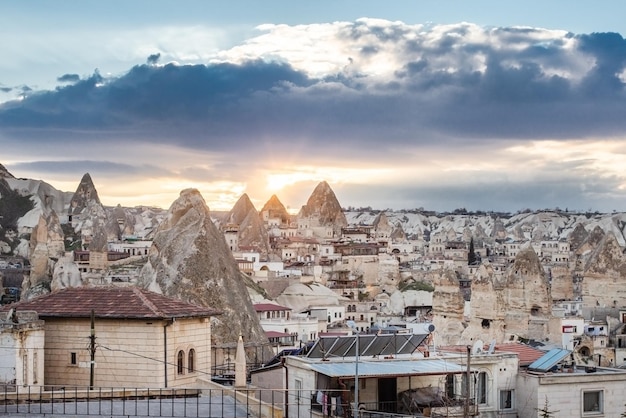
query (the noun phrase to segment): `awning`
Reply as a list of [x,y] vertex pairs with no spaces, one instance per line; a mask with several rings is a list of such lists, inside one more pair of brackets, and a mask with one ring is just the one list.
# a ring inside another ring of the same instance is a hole
[[[358,373],[359,377],[389,377],[396,376],[429,375],[456,374],[467,372],[467,367],[446,360],[438,359],[415,359],[413,360],[396,360],[374,361],[359,361],[358,366]],[[356,362],[322,362],[309,365],[311,369],[321,374],[331,377],[351,377],[355,376],[356,368]]]

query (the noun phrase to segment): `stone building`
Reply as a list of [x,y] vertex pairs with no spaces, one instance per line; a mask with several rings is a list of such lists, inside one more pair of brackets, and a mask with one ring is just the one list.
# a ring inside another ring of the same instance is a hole
[[[39,318],[45,321],[45,333],[44,360],[46,374],[44,384],[53,385],[90,386],[91,377],[91,348],[95,347],[95,364],[93,380],[95,387],[128,387],[149,388],[188,387],[196,382],[197,378],[210,376],[211,354],[211,317],[220,314],[216,310],[186,303],[135,287],[81,287],[61,290],[29,300],[9,305],[19,313],[25,311],[37,311]],[[91,344],[91,321],[93,311],[95,344]],[[7,311],[10,306],[5,306],[2,310]]]

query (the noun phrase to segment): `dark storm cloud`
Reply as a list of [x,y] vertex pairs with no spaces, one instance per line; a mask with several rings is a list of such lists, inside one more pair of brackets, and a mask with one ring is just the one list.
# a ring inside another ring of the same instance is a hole
[[[134,67],[125,75],[116,79],[105,80],[97,73],[70,86],[60,87],[53,91],[32,93],[23,101],[6,103],[0,107],[0,123],[5,127],[30,129],[34,128],[68,130],[99,130],[102,136],[108,130],[119,132],[124,129],[145,134],[200,133],[206,130],[208,136],[216,132],[223,136],[230,128],[241,131],[241,120],[248,115],[242,114],[242,101],[248,100],[258,92],[273,93],[273,89],[282,89],[285,83],[304,85],[309,83],[306,77],[286,65],[253,62],[243,65],[224,64],[179,66],[171,64],[161,67],[142,65]],[[165,125],[169,128],[168,133],[161,130]]]
[[0,86],[0,91],[5,92],[3,93],[8,93],[12,91],[14,89],[10,87],[8,87]]
[[65,74],[57,78],[57,81],[63,83],[74,83],[80,80],[80,76],[77,74]]
[[[370,59],[387,50],[394,49],[399,57],[409,57],[393,78],[372,82],[363,72],[333,74],[315,80],[288,64],[259,60],[237,64],[183,65],[138,65],[119,78],[105,79],[98,74],[52,91],[27,94],[25,99],[0,105],[0,125],[15,135],[21,131],[31,135],[37,130],[67,138],[67,131],[81,131],[81,141],[104,137],[124,135],[154,142],[177,142],[185,146],[212,149],[237,149],[313,143],[330,147],[370,143],[374,152],[381,142],[414,145],[434,138],[571,138],[620,134],[626,129],[626,98],[621,75],[626,63],[626,41],[618,34],[565,35],[562,39],[542,39],[540,30],[521,28],[495,29],[486,34],[498,40],[490,43],[472,39],[470,26],[459,26],[435,39],[405,39],[408,30],[402,26],[386,27],[360,22],[339,33],[338,38],[364,41],[354,59]],[[594,63],[579,81],[568,77],[573,54]],[[576,40],[576,49],[565,49],[566,42]],[[474,68],[479,56],[484,67],[480,72]],[[154,64],[159,57],[156,53],[147,60]],[[456,71],[443,71],[449,67]]]
[[155,54],[152,54],[148,56],[146,63],[149,64],[153,64],[151,65],[157,64],[161,56],[160,52]]

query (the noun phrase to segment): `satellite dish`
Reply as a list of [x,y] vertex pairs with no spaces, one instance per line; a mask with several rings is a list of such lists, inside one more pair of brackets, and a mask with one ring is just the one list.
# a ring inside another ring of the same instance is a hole
[[423,326],[422,327],[424,332],[431,333],[435,331],[435,326],[431,323],[425,323],[421,325]]
[[484,345],[483,341],[479,339],[473,344],[472,351],[473,354],[479,354],[483,352],[483,349]]
[[488,350],[488,354],[493,354],[495,350],[496,341],[494,338],[491,342]]

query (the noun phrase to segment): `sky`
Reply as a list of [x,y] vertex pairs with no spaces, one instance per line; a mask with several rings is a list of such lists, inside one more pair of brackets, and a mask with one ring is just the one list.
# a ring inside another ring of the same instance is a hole
[[0,3],[0,162],[16,177],[42,179],[62,191],[74,191],[84,173],[90,173],[104,205],[169,207],[183,189],[197,187],[212,210],[229,210],[244,192],[259,210],[274,193],[291,212],[297,212],[320,181],[328,181],[343,208],[452,210],[456,209],[508,211],[551,208],[626,212],[626,40],[626,3],[621,1],[440,1],[398,0],[391,2],[361,0],[304,2],[284,1],[67,1],[26,0]]

